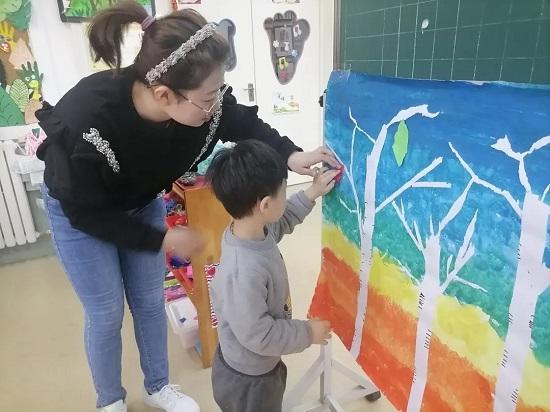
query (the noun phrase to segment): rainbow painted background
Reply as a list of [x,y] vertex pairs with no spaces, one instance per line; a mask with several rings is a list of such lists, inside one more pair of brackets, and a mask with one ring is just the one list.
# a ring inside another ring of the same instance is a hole
[[[423,178],[421,182],[445,182],[446,187],[430,187],[429,183],[407,188],[394,200],[398,210],[390,203],[376,213],[368,280],[368,301],[357,362],[398,410],[407,410],[413,377],[420,310],[420,284],[426,272],[426,261],[411,237],[415,236],[425,243],[463,192],[472,178],[452,150],[451,145],[479,178],[510,194],[508,199],[477,182],[472,183],[459,211],[441,233],[439,286],[446,282],[448,264],[455,263],[470,223],[474,222],[470,245],[475,251],[458,273],[459,280],[450,282],[434,303],[427,367],[427,378],[420,409],[424,411],[497,411],[497,399],[519,411],[550,411],[550,287],[538,286],[537,292],[516,286],[523,219],[511,205],[515,201],[521,213],[525,207],[526,189],[520,178],[518,161],[492,145],[505,146],[503,136],[515,153],[527,153],[537,140],[542,145],[523,157],[531,193],[543,215],[550,210],[550,147],[542,137],[550,135],[550,89],[542,86],[393,79],[348,72],[334,72],[330,78],[325,107],[325,141],[353,174],[353,182],[347,175],[323,201],[322,266],[309,315],[330,320],[335,332],[349,349],[352,345],[357,311],[361,257],[361,238],[352,188],[353,183],[359,200],[359,214],[364,216],[366,161],[382,128],[401,110],[425,104],[435,117],[413,116],[405,121],[407,136],[396,143],[399,124],[390,125],[377,168],[375,205],[380,204],[434,159],[441,158],[441,163]],[[515,336],[510,324],[510,307],[514,293],[524,302],[534,301],[527,336]],[[524,228],[529,241],[543,249],[541,262],[535,262],[543,286],[550,271],[550,223],[542,218],[543,229],[533,236]],[[511,365],[505,379],[519,379],[521,384],[515,394],[496,391],[496,385],[507,358],[516,361],[515,350],[526,353],[520,367]],[[504,351],[507,340],[518,340],[510,354]],[[352,163],[352,134],[355,126],[351,114],[362,131],[356,129]],[[402,211],[412,233],[408,233],[397,213]],[[399,167],[398,157],[405,158]]]

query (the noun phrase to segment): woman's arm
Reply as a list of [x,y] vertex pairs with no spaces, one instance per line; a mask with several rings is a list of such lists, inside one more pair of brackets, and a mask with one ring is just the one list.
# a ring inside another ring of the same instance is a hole
[[252,138],[260,140],[274,148],[283,158],[287,163],[290,170],[300,174],[314,176],[314,172],[310,167],[319,163],[324,162],[334,167],[339,167],[338,163],[328,148],[322,147],[310,152],[305,152],[297,146],[286,136],[281,136],[278,132],[269,125],[261,120],[257,114],[258,106],[246,106],[238,104],[234,96],[230,94],[231,88],[228,92],[224,97],[222,119],[220,127],[221,140],[225,142],[230,141],[235,142]]

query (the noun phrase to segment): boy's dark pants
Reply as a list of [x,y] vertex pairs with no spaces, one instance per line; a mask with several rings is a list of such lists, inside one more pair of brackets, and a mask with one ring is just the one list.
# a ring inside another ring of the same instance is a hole
[[220,347],[219,346],[214,358],[212,369],[212,381],[214,396],[216,402],[223,412],[280,412],[282,407],[282,401],[286,385],[287,371],[286,366],[281,360],[273,370],[263,375],[256,376],[246,375],[239,372],[230,367],[224,360]]

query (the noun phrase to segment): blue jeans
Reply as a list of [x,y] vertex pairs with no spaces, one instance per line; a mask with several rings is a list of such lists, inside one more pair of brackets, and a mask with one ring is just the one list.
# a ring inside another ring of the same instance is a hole
[[[121,357],[122,349],[121,332],[124,310],[124,293],[133,317],[135,336],[139,350],[141,367],[145,377],[144,386],[149,393],[157,392],[168,383],[167,338],[167,327],[163,293],[163,284],[165,269],[163,253],[123,249],[73,228],[57,200],[49,196],[44,185],[42,192],[51,228],[52,238],[56,252],[83,306],[85,315],[85,349],[97,395],[97,407],[100,408],[125,398],[126,392],[121,383]],[[142,209],[129,212],[156,227],[163,227],[165,214],[163,199],[156,199]]]

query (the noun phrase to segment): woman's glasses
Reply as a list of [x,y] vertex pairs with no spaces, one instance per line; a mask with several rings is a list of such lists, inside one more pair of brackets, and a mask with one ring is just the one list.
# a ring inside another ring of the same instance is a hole
[[214,102],[209,108],[205,108],[198,104],[197,104],[182,94],[176,91],[176,93],[186,101],[203,111],[205,113],[209,115],[216,109],[221,105],[223,98],[229,87],[229,85],[225,84],[217,93],[216,98]]

